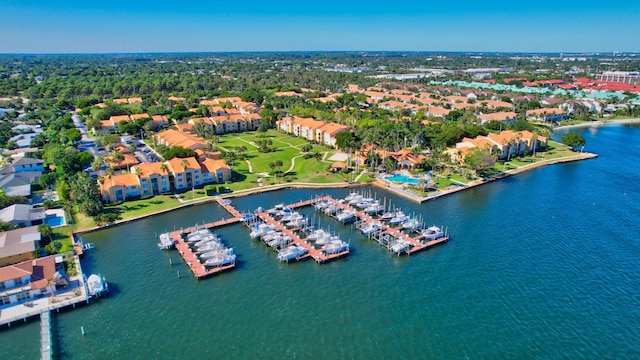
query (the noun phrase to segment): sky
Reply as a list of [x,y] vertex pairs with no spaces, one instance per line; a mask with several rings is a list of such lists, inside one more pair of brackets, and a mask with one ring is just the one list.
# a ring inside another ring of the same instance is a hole
[[448,51],[483,52],[640,52],[640,1],[635,0],[612,3],[592,0],[543,0],[529,1],[517,0],[435,1],[323,0],[319,1],[251,0],[221,1],[217,0],[167,1],[111,0],[105,1],[83,0],[0,0],[0,53],[101,53],[278,51]]

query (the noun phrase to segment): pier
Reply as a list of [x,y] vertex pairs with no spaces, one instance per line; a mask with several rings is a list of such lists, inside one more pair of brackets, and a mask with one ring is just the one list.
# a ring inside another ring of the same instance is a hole
[[[406,242],[410,245],[408,249],[403,252],[409,255],[415,253],[425,250],[429,248],[447,242],[450,237],[447,235],[428,241],[421,235],[414,237],[409,236],[401,229],[385,225],[384,228],[368,236],[376,241],[390,251],[392,251],[391,247],[395,241],[401,240]],[[380,221],[346,203],[343,203],[329,196],[324,196],[312,201],[315,202],[325,201],[330,203],[334,206],[338,207],[344,211],[349,211],[354,213],[354,217],[357,218],[356,225],[359,229],[372,223]],[[392,243],[391,239],[395,240]]]
[[48,310],[41,313],[40,316],[41,353],[41,360],[50,360],[53,358],[52,343],[52,335],[51,318],[50,313]]

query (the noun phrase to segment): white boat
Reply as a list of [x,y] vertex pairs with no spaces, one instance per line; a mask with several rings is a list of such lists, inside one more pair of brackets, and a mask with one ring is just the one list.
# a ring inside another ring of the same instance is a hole
[[217,244],[221,243],[221,241],[219,237],[212,237],[210,238],[206,238],[195,243],[192,243],[194,247],[198,248],[204,246],[208,244],[219,243]]
[[292,240],[289,236],[283,235],[280,236],[268,242],[267,245],[272,248],[279,248],[292,242]]
[[361,228],[360,231],[361,231],[363,235],[370,235],[379,231],[383,228],[382,227],[380,224],[376,223],[369,223]]
[[359,195],[345,202],[350,205],[354,205],[362,201],[363,197],[360,195]]
[[275,214],[276,217],[280,217],[281,218],[292,213],[293,211],[291,208],[285,207],[281,210],[280,210],[277,212]]
[[403,229],[412,230],[419,229],[422,225],[421,221],[417,219],[414,218],[409,220],[402,225]]
[[436,226],[432,226],[422,231],[421,235],[426,239],[430,240],[434,240],[444,236],[444,232],[438,227]]
[[336,215],[336,219],[341,222],[345,222],[349,221],[353,219],[355,215],[354,212],[347,210]]
[[315,209],[317,210],[321,210],[332,204],[328,201],[318,201],[314,206]]
[[334,205],[330,205],[323,210],[324,214],[333,215],[335,214],[341,209],[340,206]]
[[214,267],[222,266],[231,264],[235,263],[236,259],[236,255],[234,254],[223,254],[221,253],[216,255],[216,256],[206,260],[204,264],[207,266]]
[[276,214],[284,209],[284,205],[283,203],[275,205],[272,209],[267,210],[267,213],[271,215],[275,215]]
[[252,229],[249,236],[253,239],[259,238],[260,237],[272,230],[274,229],[271,225],[263,223],[262,223],[255,225]]
[[362,197],[361,195],[356,192],[352,192],[342,200],[346,201],[345,202],[353,201],[351,200],[357,199],[361,199]]
[[220,254],[232,255],[233,253],[233,249],[231,248],[227,248],[229,249],[225,249],[217,251],[211,251],[204,253],[200,255],[199,256],[200,259],[205,260],[213,258],[219,255]]
[[410,246],[410,243],[404,240],[400,239],[395,242],[391,245],[390,250],[394,253],[399,254],[408,250]]
[[294,219],[286,223],[285,226],[288,228],[298,228],[302,227],[307,224],[308,219],[307,219],[303,217],[301,218]]
[[105,279],[99,275],[93,274],[87,278],[86,283],[88,295],[92,297],[99,297],[104,294],[108,292],[108,285]]
[[395,217],[390,220],[390,224],[395,225],[403,224],[404,223],[408,221],[409,221],[410,218],[400,211],[397,211]]
[[318,229],[311,232],[308,237],[308,240],[314,242],[319,238],[324,236],[326,234],[325,230],[321,229]]
[[203,246],[196,248],[196,251],[202,253],[212,251],[218,251],[222,250],[226,248],[223,244],[215,242],[211,242]]
[[357,208],[364,209],[372,205],[376,204],[376,202],[374,199],[368,198],[363,198],[365,199],[361,199],[361,201],[357,202],[355,205]]
[[307,253],[307,249],[301,246],[289,246],[279,251],[278,252],[278,260],[283,261],[287,261],[298,258],[299,257]]
[[302,217],[304,216],[300,214],[297,212],[293,211],[289,213],[283,215],[280,220],[283,222],[288,222]]
[[332,240],[332,241],[322,247],[322,249],[325,253],[330,254],[334,254],[349,250],[349,244],[341,240]]
[[172,249],[175,245],[175,244],[173,240],[168,233],[162,233],[164,234],[160,234],[159,238],[160,242],[159,241],[158,246],[162,249]]
[[383,221],[388,221],[395,217],[396,215],[396,211],[388,211],[390,212],[386,212],[381,215],[380,218]]
[[367,214],[376,214],[381,212],[384,211],[384,207],[378,203],[378,204],[375,203],[371,205],[364,209],[364,212]]

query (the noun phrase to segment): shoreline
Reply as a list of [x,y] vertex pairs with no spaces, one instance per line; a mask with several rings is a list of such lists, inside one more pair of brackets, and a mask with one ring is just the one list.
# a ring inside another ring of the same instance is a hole
[[[207,197],[183,203],[176,207],[160,210],[126,219],[119,220],[109,224],[78,230],[70,230],[75,243],[75,236],[93,232],[140,220],[149,217],[211,202],[215,202],[219,198],[232,198],[248,196],[256,194],[280,190],[294,189],[335,188],[343,188],[358,187],[370,185],[377,186],[407,199],[421,203],[472,188],[508,177],[531,171],[544,166],[556,164],[597,158],[598,154],[586,153],[579,153],[574,156],[548,160],[544,160],[515,169],[507,171],[487,179],[475,180],[463,186],[459,186],[431,194],[425,197],[421,197],[413,191],[401,189],[401,186],[389,186],[378,179],[370,183],[329,183],[325,184],[303,183],[293,183],[254,188],[243,190],[236,192],[227,194]],[[640,122],[638,118],[635,122]]]
[[604,119],[595,121],[580,123],[581,124],[566,125],[553,128],[553,130],[564,130],[574,128],[597,127],[606,125],[627,124],[640,123],[640,118],[627,118],[629,119],[608,120]]

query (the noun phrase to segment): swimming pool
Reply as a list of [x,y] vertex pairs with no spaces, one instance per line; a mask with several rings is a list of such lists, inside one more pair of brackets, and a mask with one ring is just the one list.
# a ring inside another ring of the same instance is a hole
[[395,176],[386,177],[385,179],[392,182],[396,182],[408,184],[415,185],[419,184],[420,181],[417,179],[409,176],[403,175],[393,175]]
[[60,217],[55,215],[47,215],[44,220],[46,224],[47,224],[52,227],[58,226],[65,225],[65,221],[64,217]]

